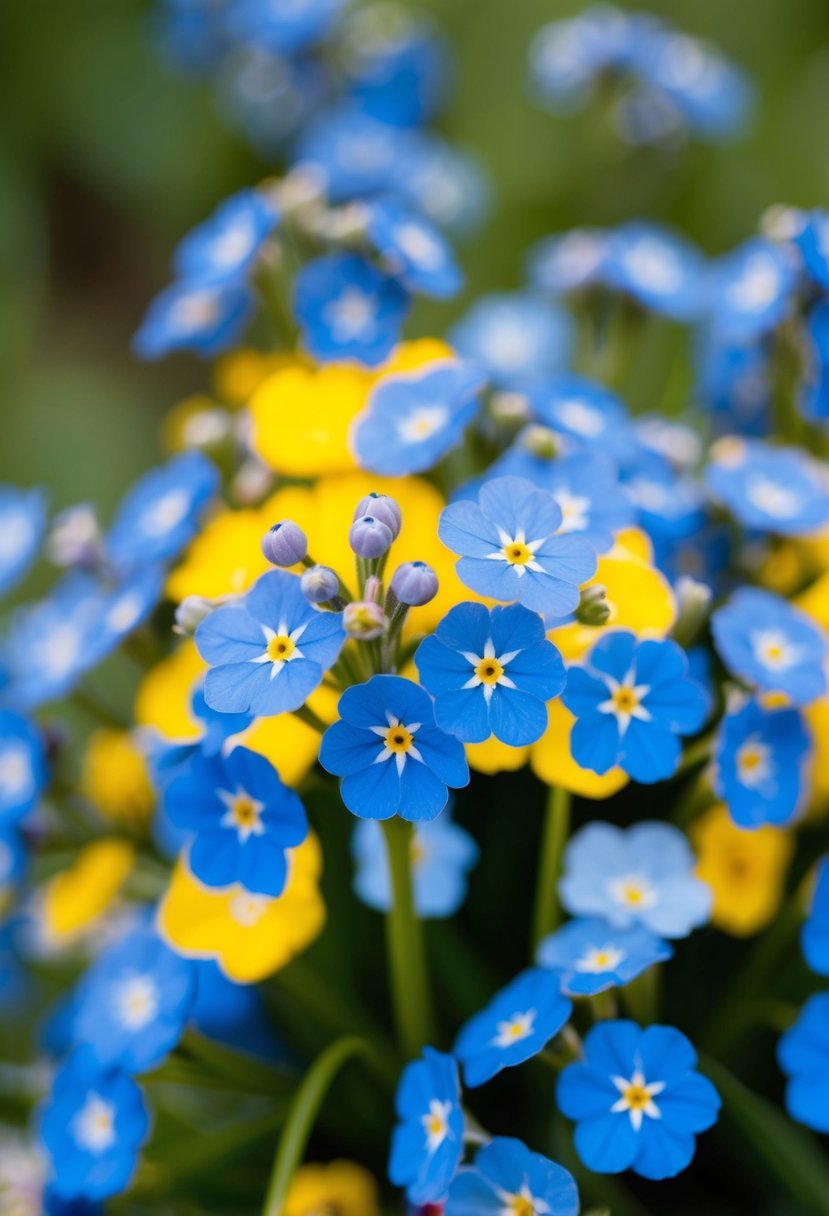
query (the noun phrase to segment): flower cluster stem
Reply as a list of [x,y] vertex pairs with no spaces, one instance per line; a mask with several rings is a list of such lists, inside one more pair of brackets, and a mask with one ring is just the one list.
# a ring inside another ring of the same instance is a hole
[[417,1056],[424,1045],[432,1040],[432,1019],[431,998],[421,923],[415,910],[411,860],[413,831],[412,825],[397,817],[383,822],[392,888],[393,902],[386,924],[390,981],[401,1049],[409,1059]]
[[568,791],[559,787],[552,787],[549,791],[545,813],[537,879],[532,945],[533,954],[540,941],[557,927],[561,914],[557,891],[563,852],[569,835],[571,803],[571,797]]

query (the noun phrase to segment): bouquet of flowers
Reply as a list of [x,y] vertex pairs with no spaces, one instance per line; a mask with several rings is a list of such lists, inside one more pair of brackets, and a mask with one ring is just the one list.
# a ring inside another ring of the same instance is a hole
[[[582,1213],[829,1212],[829,1164],[813,1132],[829,1132],[829,999],[817,980],[829,970],[829,354],[829,214],[778,206],[739,247],[713,260],[682,235],[647,220],[554,233],[529,250],[522,289],[478,296],[448,328],[419,322],[463,287],[460,263],[482,256],[480,225],[499,184],[432,128],[447,95],[448,45],[423,16],[384,4],[315,0],[162,0],[154,33],[167,60],[213,81],[224,112],[277,167],[274,175],[227,198],[175,248],[172,283],[151,302],[134,340],[141,360],[185,349],[213,361],[211,388],[172,408],[164,425],[165,460],[130,488],[108,524],[86,503],[52,516],[44,490],[0,489],[0,590],[12,592],[40,556],[59,572],[44,597],[9,608],[0,665],[0,1001],[4,1011],[0,1212],[15,1216],[218,1212],[275,1216],[573,1216]],[[582,106],[647,155],[738,135],[756,101],[752,82],[715,50],[652,16],[599,7],[541,29],[527,57],[535,101],[567,114]]]

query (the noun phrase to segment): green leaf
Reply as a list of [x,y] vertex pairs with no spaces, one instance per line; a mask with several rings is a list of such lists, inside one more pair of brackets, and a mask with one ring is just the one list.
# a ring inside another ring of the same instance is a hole
[[804,1204],[811,1213],[829,1215],[829,1161],[812,1135],[797,1126],[774,1105],[752,1092],[727,1069],[712,1059],[705,1057],[701,1059],[701,1069],[718,1088],[724,1104],[720,1126],[726,1129],[730,1124],[740,1132],[733,1147],[740,1145],[748,1150],[747,1159],[755,1170],[759,1158],[786,1188],[789,1194]]

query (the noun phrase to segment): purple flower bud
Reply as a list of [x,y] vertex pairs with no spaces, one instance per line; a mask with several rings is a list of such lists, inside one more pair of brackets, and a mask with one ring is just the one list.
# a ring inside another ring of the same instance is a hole
[[284,520],[273,525],[263,537],[261,543],[262,552],[268,561],[277,567],[291,567],[305,558],[308,550],[307,539],[301,528],[291,520]]
[[399,534],[402,523],[402,512],[397,502],[391,496],[373,492],[366,496],[358,503],[353,517],[355,521],[367,515],[386,525],[392,534],[392,538],[396,539]]
[[332,599],[338,594],[339,586],[339,578],[331,568],[320,565],[315,565],[304,572],[301,577],[301,589],[306,599],[313,604],[324,603]]
[[390,588],[399,602],[411,607],[424,605],[433,599],[438,589],[438,578],[433,569],[427,564],[421,561],[413,561],[402,564],[395,572],[391,580]]
[[357,639],[366,641],[375,639],[383,635],[389,623],[382,608],[377,603],[369,601],[357,601],[346,605],[343,614],[343,627],[348,635]]
[[356,555],[364,559],[379,558],[389,550],[394,538],[392,532],[387,525],[374,517],[369,515],[363,515],[352,524],[349,534],[349,544]]

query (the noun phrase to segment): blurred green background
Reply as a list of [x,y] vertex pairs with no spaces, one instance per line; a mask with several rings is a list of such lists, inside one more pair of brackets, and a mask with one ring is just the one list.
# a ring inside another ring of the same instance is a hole
[[[0,86],[4,130],[0,145],[0,404],[3,416],[0,479],[50,485],[56,506],[93,498],[107,513],[129,481],[158,457],[158,418],[179,398],[208,384],[207,368],[186,357],[144,366],[131,358],[128,342],[147,301],[166,282],[168,255],[179,236],[226,194],[270,170],[222,120],[209,85],[172,74],[154,49],[148,30],[149,5],[138,0],[5,0],[0,7],[0,45],[7,51]],[[415,0],[410,7],[431,11],[454,45],[458,68],[454,99],[442,122],[443,131],[479,157],[495,184],[491,221],[461,251],[470,277],[465,298],[415,318],[416,328],[441,327],[480,289],[518,286],[525,248],[540,235],[578,223],[611,223],[636,214],[664,219],[685,229],[710,252],[718,252],[751,232],[764,208],[777,201],[824,206],[829,196],[829,7],[824,0],[680,0],[638,5],[712,40],[753,74],[761,90],[754,128],[742,141],[721,147],[693,144],[674,154],[627,150],[596,121],[596,111],[561,119],[534,108],[525,87],[526,44],[541,23],[582,10],[586,5],[548,0]]]

